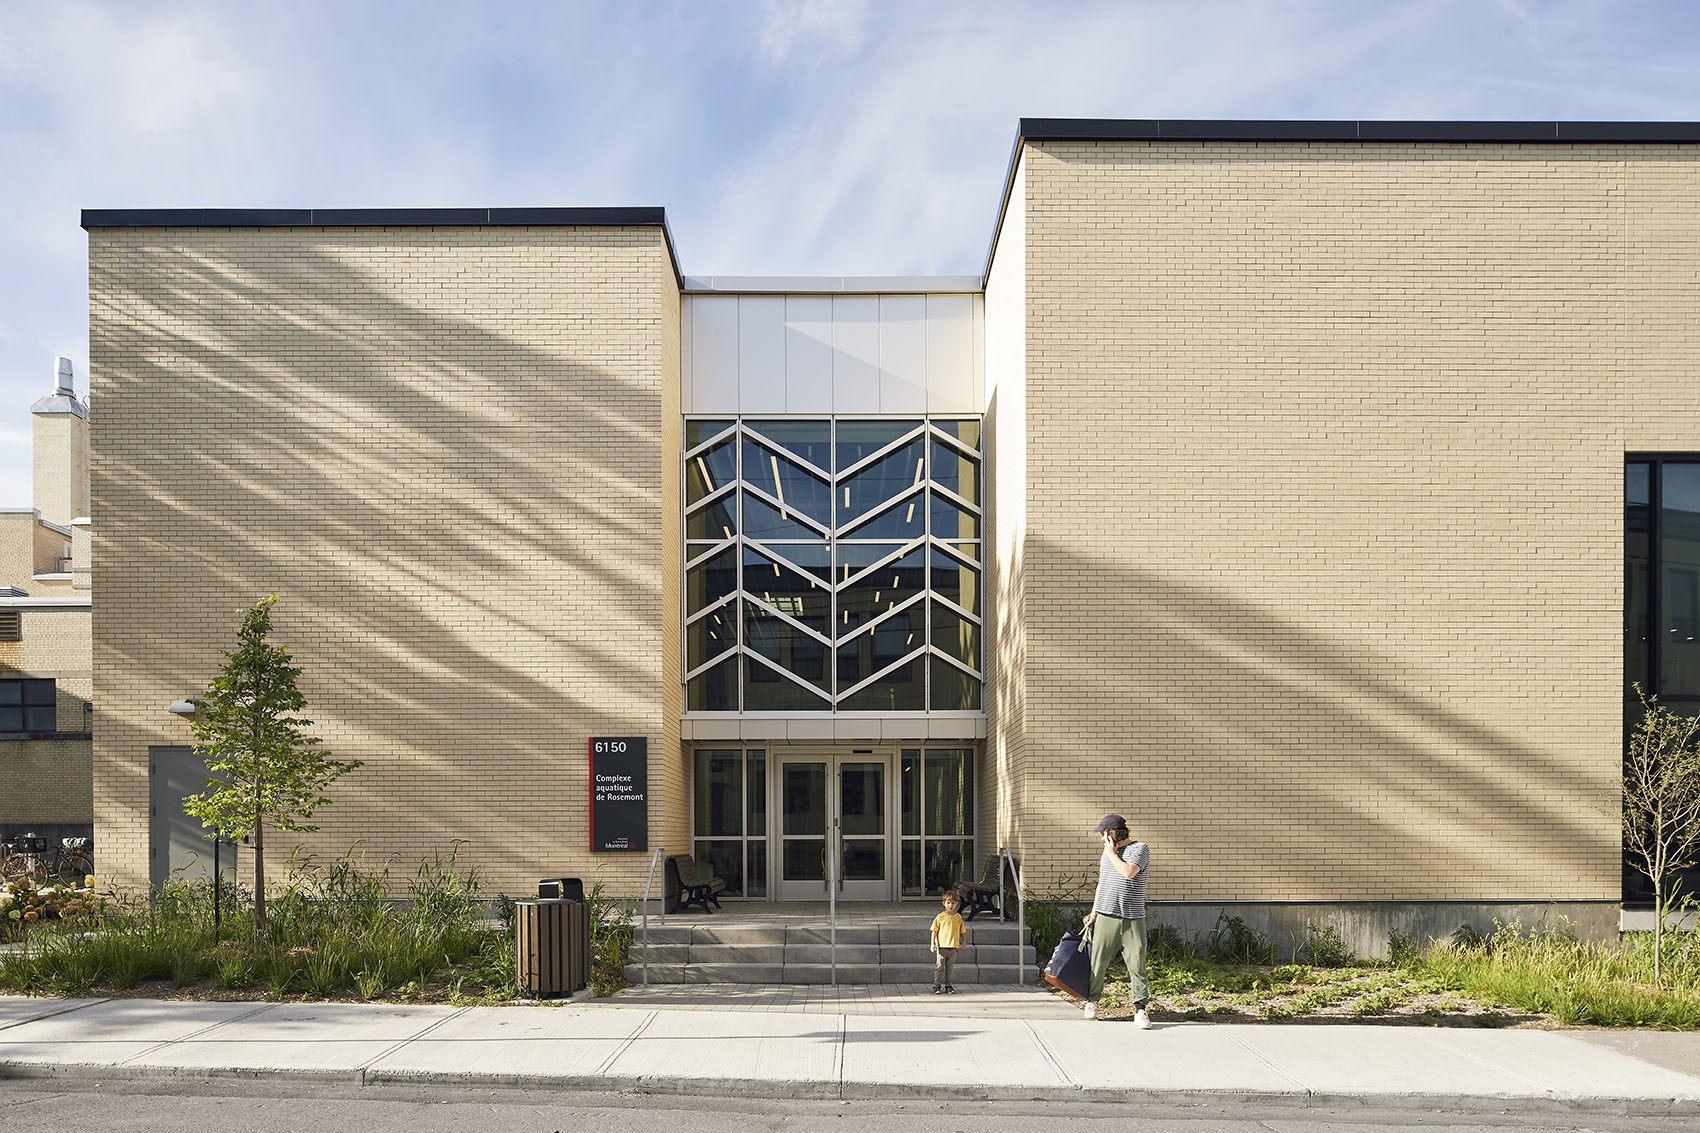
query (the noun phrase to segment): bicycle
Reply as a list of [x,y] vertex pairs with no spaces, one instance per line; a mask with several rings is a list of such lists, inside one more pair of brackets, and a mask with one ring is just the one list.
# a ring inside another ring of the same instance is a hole
[[32,833],[25,833],[13,842],[0,843],[0,879],[40,883],[55,880],[64,885],[80,887],[93,870],[91,859],[86,852],[87,838],[63,838],[58,849],[49,850],[49,839]]

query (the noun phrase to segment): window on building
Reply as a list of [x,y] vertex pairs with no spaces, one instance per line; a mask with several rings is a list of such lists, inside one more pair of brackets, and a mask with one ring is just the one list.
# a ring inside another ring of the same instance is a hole
[[982,696],[983,488],[981,423],[976,419],[751,419],[687,420],[684,458],[687,706],[694,711],[816,711],[979,710]]
[[20,642],[22,638],[22,612],[17,610],[0,610],[0,642]]
[[55,682],[50,679],[0,679],[0,733],[41,732],[52,732],[56,730],[56,703]]
[[[1642,708],[1633,688],[1637,683],[1680,714],[1700,713],[1700,455],[1631,457],[1625,468],[1625,541],[1624,610],[1625,736],[1629,735],[1641,720]],[[1647,878],[1625,860],[1623,874],[1624,902],[1643,906],[1651,901],[1651,885]],[[1700,882],[1700,870],[1681,878],[1686,890]]]
[[900,796],[900,833],[902,844],[902,891],[905,896],[937,894],[960,881],[977,879],[973,834],[973,751],[968,748],[928,748],[903,749],[901,753]]
[[1625,700],[1634,701],[1633,685],[1639,683],[1666,702],[1700,701],[1700,458],[1655,457],[1628,461],[1625,478],[1625,598],[1624,619]]
[[727,882],[726,895],[759,897],[767,894],[766,800],[767,796],[765,750],[725,749],[698,749],[694,754],[693,793],[693,854],[700,868]]

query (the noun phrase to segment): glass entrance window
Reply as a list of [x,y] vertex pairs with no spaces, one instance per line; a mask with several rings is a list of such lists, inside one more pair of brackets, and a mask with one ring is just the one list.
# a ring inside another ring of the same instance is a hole
[[683,467],[687,708],[694,712],[759,712],[978,711],[983,681],[984,472],[980,421],[969,418],[688,419]]
[[698,749],[693,756],[693,855],[700,868],[726,881],[724,895],[761,897],[767,895],[767,767],[765,750],[731,748],[727,749]]
[[882,762],[841,762],[839,766],[840,814],[840,832],[843,839],[843,876],[846,881],[884,881],[886,877],[886,765]]
[[903,749],[900,759],[900,826],[902,846],[902,891],[904,896],[934,896],[964,880],[974,880],[975,862],[973,831],[974,797],[972,748],[927,748]]

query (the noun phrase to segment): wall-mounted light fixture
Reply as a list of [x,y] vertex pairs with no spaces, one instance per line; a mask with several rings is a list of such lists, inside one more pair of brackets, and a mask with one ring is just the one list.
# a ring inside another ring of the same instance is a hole
[[198,709],[194,702],[186,698],[175,701],[168,707],[167,711],[172,714],[182,716],[193,716],[198,714]]

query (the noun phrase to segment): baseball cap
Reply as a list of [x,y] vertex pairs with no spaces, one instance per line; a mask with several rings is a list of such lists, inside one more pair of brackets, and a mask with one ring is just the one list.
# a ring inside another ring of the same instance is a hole
[[1092,832],[1099,833],[1111,830],[1126,828],[1126,820],[1118,814],[1108,814],[1098,823]]

